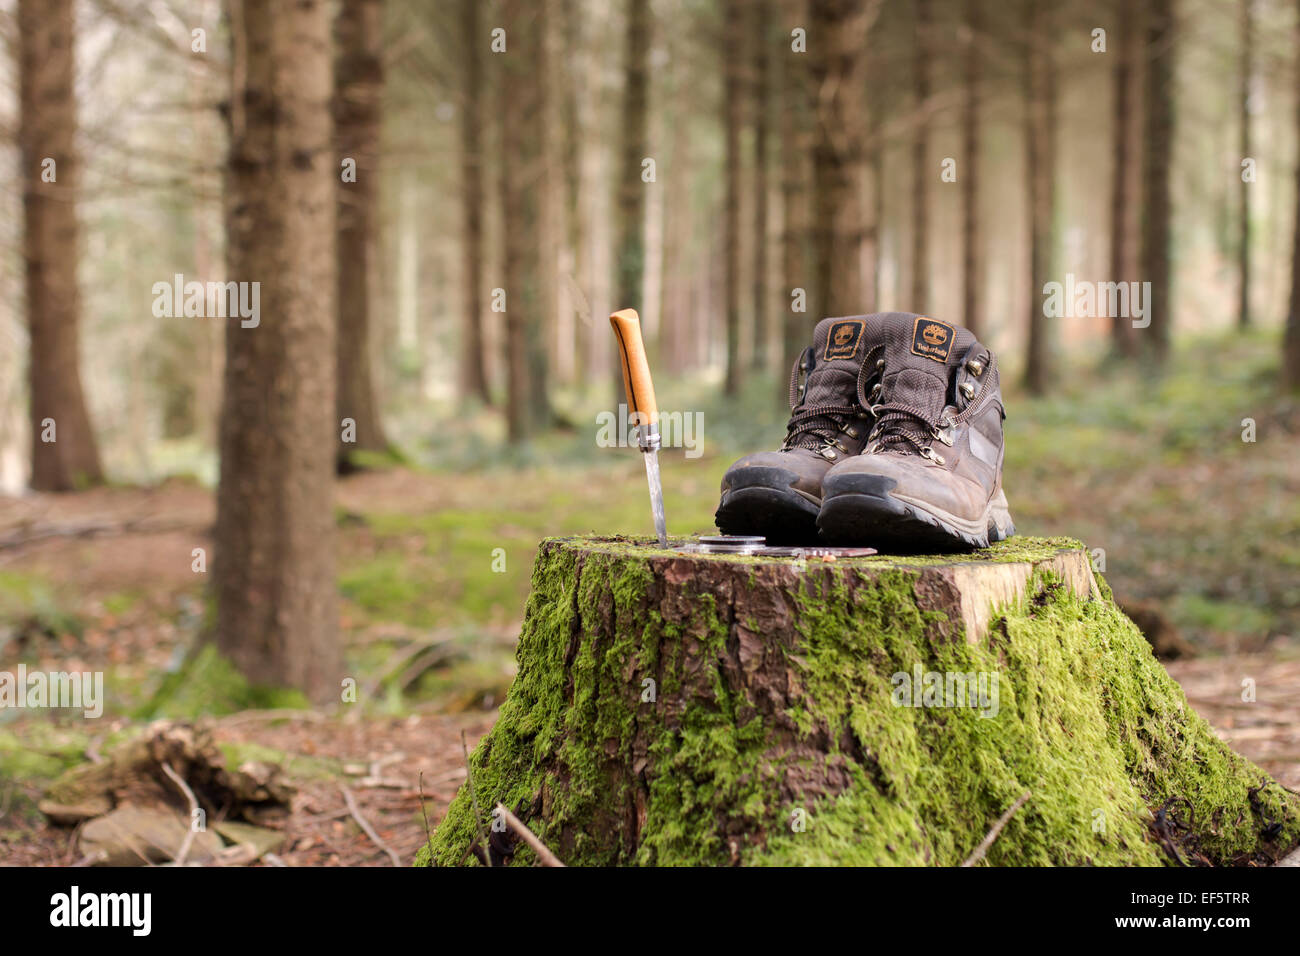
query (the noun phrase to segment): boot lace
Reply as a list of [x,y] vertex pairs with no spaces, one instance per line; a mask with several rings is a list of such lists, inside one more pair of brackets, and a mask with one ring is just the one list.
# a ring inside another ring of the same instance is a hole
[[986,370],[977,388],[961,411],[954,416],[943,416],[935,422],[925,410],[905,402],[871,402],[880,395],[883,386],[878,383],[871,396],[865,395],[865,383],[860,377],[858,398],[877,420],[869,437],[868,453],[897,447],[905,451],[912,449],[917,453],[940,464],[944,464],[944,458],[934,451],[930,441],[944,432],[963,423],[982,408],[986,396],[992,393],[999,380],[996,357],[989,351],[986,356]]
[[792,407],[792,414],[787,426],[787,435],[782,445],[783,449],[788,450],[799,447],[817,451],[827,447],[835,447],[842,451],[847,450],[838,437],[844,433],[853,434],[850,421],[863,416],[864,409],[861,405],[826,403],[803,405],[803,389],[799,383],[800,372],[809,370],[812,363],[812,349],[806,349],[795,362],[792,368],[790,384],[790,403]]

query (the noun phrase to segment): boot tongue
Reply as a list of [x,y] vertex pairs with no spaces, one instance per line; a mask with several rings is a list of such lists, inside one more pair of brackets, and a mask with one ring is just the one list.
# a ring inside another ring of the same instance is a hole
[[856,403],[857,378],[866,352],[869,347],[866,316],[839,318],[824,318],[815,328],[813,340],[813,366],[807,376],[803,405],[825,404],[851,405]]
[[883,332],[885,368],[883,382],[882,399],[885,403],[908,405],[924,413],[930,423],[938,423],[947,401],[951,370],[974,341],[974,336],[967,330],[943,321],[910,313],[892,313],[887,317]]
[[818,415],[811,418],[801,418],[800,410],[824,405],[844,407],[857,406],[857,381],[864,357],[871,344],[865,316],[826,318],[820,321],[814,330],[811,366],[807,372],[803,397],[792,413],[791,428],[798,419],[804,426],[812,425],[794,438],[787,438],[790,446],[817,450],[825,445],[828,435],[835,435],[844,424],[847,415]]

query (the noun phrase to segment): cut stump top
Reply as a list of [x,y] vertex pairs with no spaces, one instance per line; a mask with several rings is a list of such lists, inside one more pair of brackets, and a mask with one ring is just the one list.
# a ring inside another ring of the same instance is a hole
[[924,609],[944,612],[954,624],[960,623],[968,642],[983,640],[999,608],[1022,598],[1035,573],[1048,571],[1080,598],[1096,598],[1101,595],[1088,551],[1082,543],[1069,537],[1016,537],[974,552],[934,555],[880,554],[862,557],[815,556],[806,558],[693,552],[683,548],[687,541],[670,542],[670,548],[661,549],[653,538],[626,537],[572,536],[550,539],[543,544],[582,552],[645,560],[655,575],[674,585],[710,576],[710,569],[722,565],[743,565],[762,571],[753,581],[784,588],[795,584],[800,576],[843,573],[872,575],[884,571],[903,570],[917,573],[915,591]]

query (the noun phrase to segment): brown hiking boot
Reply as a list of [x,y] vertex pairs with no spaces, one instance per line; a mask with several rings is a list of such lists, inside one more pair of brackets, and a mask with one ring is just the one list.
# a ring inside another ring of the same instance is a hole
[[774,544],[811,544],[817,541],[817,518],[822,502],[822,478],[833,465],[860,453],[872,424],[871,415],[858,401],[864,356],[878,341],[879,325],[874,315],[822,319],[815,328],[813,346],[803,352],[792,368],[790,387],[791,415],[782,449],[748,455],[735,462],[722,478],[720,503],[714,520],[724,534],[763,535]]
[[833,465],[823,479],[823,505],[817,522],[824,539],[832,543],[869,545],[885,550],[920,552],[982,547],[1015,534],[1001,480],[1004,447],[1002,422],[1005,417],[995,356],[966,329],[911,313],[885,313],[879,343],[866,358],[882,372],[878,383],[858,399],[873,415],[874,425],[863,453]]

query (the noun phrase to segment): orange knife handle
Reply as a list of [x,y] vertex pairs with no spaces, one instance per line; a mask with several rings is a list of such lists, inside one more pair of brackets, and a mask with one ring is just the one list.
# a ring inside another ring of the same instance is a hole
[[658,408],[642,336],[638,314],[635,309],[625,309],[612,313],[610,319],[619,347],[622,372],[630,418],[633,424],[644,425],[657,425],[659,418]]

